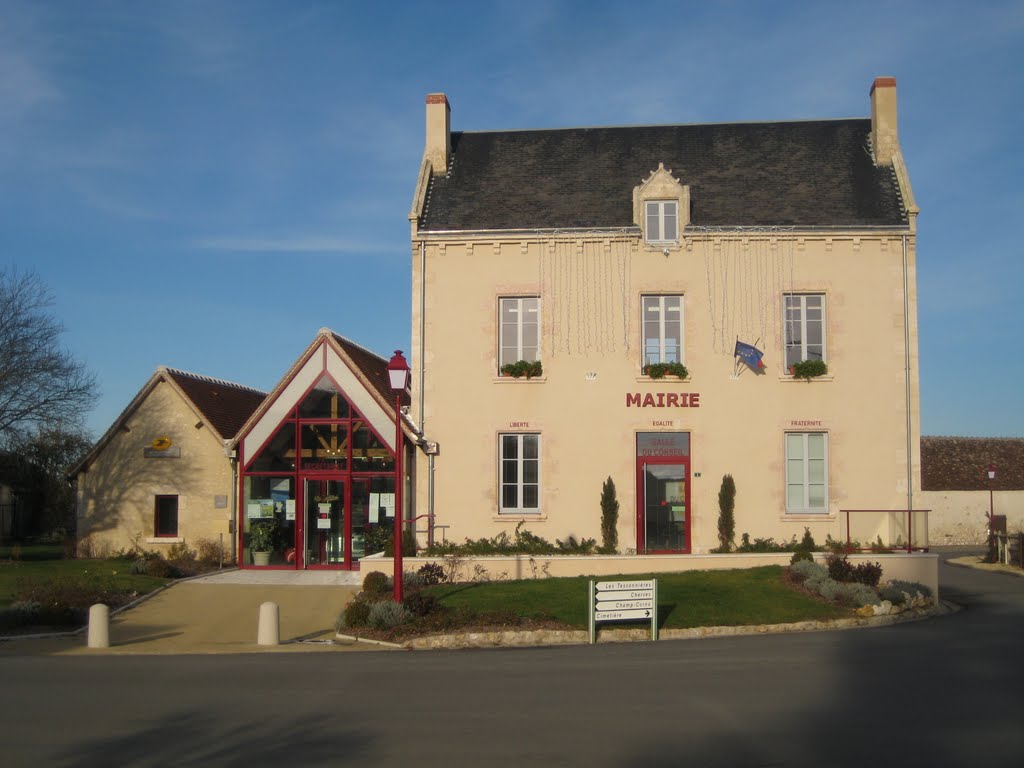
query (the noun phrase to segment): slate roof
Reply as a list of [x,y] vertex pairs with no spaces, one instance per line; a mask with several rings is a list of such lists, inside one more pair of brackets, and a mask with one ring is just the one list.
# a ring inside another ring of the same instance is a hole
[[419,227],[425,231],[503,229],[608,228],[633,227],[632,190],[663,163],[683,185],[690,185],[692,226],[902,226],[908,222],[892,167],[875,167],[870,153],[870,119],[837,120],[451,133],[452,155],[447,175],[431,179]]
[[1024,490],[1024,438],[993,438],[947,437],[921,437],[922,489],[926,491],[965,490],[989,490],[986,468],[993,463],[997,471],[992,487],[995,491]]
[[264,399],[267,394],[255,389],[217,379],[173,369],[166,369],[167,374],[177,384],[216,431],[222,440],[231,440]]

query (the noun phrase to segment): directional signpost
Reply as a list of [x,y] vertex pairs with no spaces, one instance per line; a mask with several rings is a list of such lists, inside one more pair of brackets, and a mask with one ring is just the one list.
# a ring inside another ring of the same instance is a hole
[[658,640],[657,611],[657,581],[652,579],[640,581],[625,581],[589,582],[589,631],[591,644],[596,643],[597,622],[650,621],[652,640]]

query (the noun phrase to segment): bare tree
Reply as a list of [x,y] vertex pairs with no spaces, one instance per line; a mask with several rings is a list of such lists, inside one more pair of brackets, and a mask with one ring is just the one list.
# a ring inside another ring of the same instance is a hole
[[34,272],[21,273],[15,269],[0,269],[0,446],[10,446],[21,436],[50,425],[81,425],[84,415],[99,397],[95,376],[59,344],[64,328],[51,311],[52,297],[41,278]]

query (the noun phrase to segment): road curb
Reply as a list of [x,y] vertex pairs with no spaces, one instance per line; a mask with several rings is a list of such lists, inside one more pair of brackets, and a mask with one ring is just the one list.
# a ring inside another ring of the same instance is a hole
[[[659,640],[688,640],[721,637],[729,637],[872,628],[923,620],[959,611],[960,607],[945,600],[925,610],[910,610],[897,614],[869,617],[857,617],[824,621],[807,621],[779,624],[682,628],[659,630]],[[586,644],[590,641],[587,630],[544,630],[526,631],[504,630],[491,632],[472,632],[412,638],[401,643],[392,643],[347,635],[336,635],[339,640],[375,644],[394,649],[417,650],[444,650],[505,647],[539,647]],[[601,629],[597,643],[649,642],[651,638],[650,629]]]

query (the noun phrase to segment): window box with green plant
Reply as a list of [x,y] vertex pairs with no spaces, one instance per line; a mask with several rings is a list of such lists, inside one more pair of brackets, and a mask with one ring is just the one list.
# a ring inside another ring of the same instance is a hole
[[810,381],[810,379],[826,375],[828,372],[828,367],[824,360],[818,359],[799,361],[790,366],[790,372],[793,377]]
[[543,375],[543,369],[541,361],[537,360],[533,361],[520,360],[513,363],[508,363],[501,366],[500,371],[501,375],[516,378],[521,378],[532,379]]
[[662,379],[669,375],[674,376],[680,379],[685,379],[689,377],[689,372],[684,364],[677,362],[669,363],[652,363],[643,367],[643,374],[652,379]]

